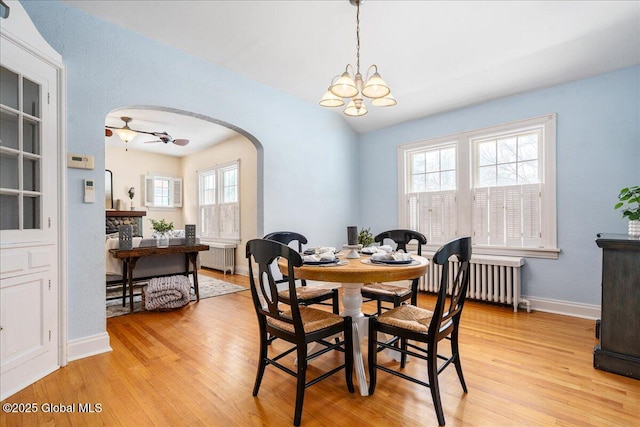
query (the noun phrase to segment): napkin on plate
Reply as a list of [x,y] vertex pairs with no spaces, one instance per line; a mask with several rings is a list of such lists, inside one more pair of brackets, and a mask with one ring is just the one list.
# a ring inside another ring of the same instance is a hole
[[[316,249],[316,254],[320,254],[321,255],[326,253],[335,254],[336,250],[335,247],[319,247],[317,248]],[[335,256],[332,256],[334,257],[330,259],[335,259]]]
[[407,261],[412,259],[411,254],[402,252],[395,252],[391,254],[393,259],[396,261]]
[[361,250],[362,253],[367,254],[377,254],[375,253],[387,254],[392,252],[392,250],[391,246],[387,245],[383,245],[381,246],[372,246],[366,247]]
[[393,252],[389,253],[383,252],[377,252],[379,253],[374,253],[371,257],[372,260],[377,261],[407,261],[412,259],[411,254],[402,252]]
[[332,261],[336,259],[334,252],[324,252],[320,254],[308,255],[303,256],[303,262],[311,262],[328,261]]
[[334,254],[336,251],[335,247],[317,247],[313,248],[307,249],[304,252],[305,255],[317,255],[326,253],[330,253]]

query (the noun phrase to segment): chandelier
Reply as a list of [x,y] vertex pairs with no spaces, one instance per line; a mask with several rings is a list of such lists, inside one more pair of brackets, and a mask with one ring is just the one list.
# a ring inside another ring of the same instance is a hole
[[355,70],[351,63],[347,65],[344,72],[341,76],[336,76],[332,79],[331,84],[319,103],[322,107],[339,107],[345,104],[344,98],[351,99],[344,112],[347,116],[364,116],[368,111],[365,106],[363,96],[372,99],[372,105],[377,106],[393,106],[398,104],[391,94],[391,90],[382,79],[375,64],[369,67],[364,80],[360,72],[360,24],[359,11],[360,5],[365,0],[349,0],[351,4],[356,6],[357,10],[356,15],[356,37],[357,41],[356,48],[356,65]]

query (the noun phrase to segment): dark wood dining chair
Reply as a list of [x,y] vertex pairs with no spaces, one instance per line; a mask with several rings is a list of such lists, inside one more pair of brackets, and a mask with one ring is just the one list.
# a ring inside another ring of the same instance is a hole
[[[331,306],[334,314],[339,314],[339,296],[337,288],[322,288],[315,286],[307,286],[306,280],[300,280],[302,286],[296,289],[298,303],[306,306],[315,304]],[[289,246],[292,242],[297,243],[298,249],[298,253],[302,253],[303,244],[307,244],[308,240],[305,236],[299,233],[287,231],[271,232],[263,237],[264,239],[276,241]],[[283,302],[288,303],[288,290],[283,290],[281,297]],[[282,279],[278,279],[277,283],[286,283],[288,280],[286,275],[283,275]],[[331,302],[325,302],[330,300]]]
[[[416,304],[419,281],[421,279],[417,278],[411,281],[411,287],[400,286],[392,284],[378,283],[365,283],[361,291],[364,302],[375,300],[377,304],[377,314],[380,315],[383,309],[389,309],[381,304],[385,302],[393,303],[393,307],[397,307],[404,301],[411,300],[411,304]],[[401,250],[408,253],[406,246],[412,241],[418,242],[417,252],[418,256],[422,254],[422,245],[427,244],[427,239],[423,234],[413,230],[401,229],[396,229],[383,232],[374,237],[375,242],[383,245],[386,240],[391,240],[395,243],[397,252]]]
[[[266,366],[271,365],[297,378],[295,407],[293,425],[300,426],[305,390],[306,388],[344,369],[348,391],[353,393],[353,352],[352,321],[351,317],[344,317],[327,311],[299,305],[297,300],[294,267],[302,266],[302,259],[299,253],[281,243],[264,239],[249,240],[246,246],[246,256],[248,260],[251,295],[258,318],[260,341],[260,354],[253,395],[257,397]],[[309,381],[306,380],[307,362],[331,350],[341,351],[345,357],[343,363]],[[272,273],[272,264],[280,257],[287,260],[287,288],[289,303],[284,303]],[[269,336],[274,336],[294,345],[290,349],[269,357]],[[281,359],[295,351],[297,356],[297,367],[295,371],[285,365]],[[322,348],[312,353],[308,354],[308,344],[316,342]],[[342,335],[345,339],[328,341],[336,335]]]
[[[469,283],[469,263],[471,256],[471,237],[464,237],[450,242],[441,247],[434,255],[432,262],[438,265],[443,265],[440,287],[437,293],[437,300],[433,312],[413,305],[402,305],[371,318],[369,325],[368,360],[370,381],[369,394],[373,395],[376,388],[378,369],[426,387],[430,388],[437,419],[440,426],[446,425],[440,397],[438,375],[453,362],[464,392],[468,393],[463,375],[459,352],[458,338],[459,334],[459,325]],[[428,382],[408,375],[400,370],[404,369],[407,355],[427,361],[427,374]],[[378,352],[388,349],[401,352],[400,368],[396,370],[378,363]],[[444,339],[450,340],[451,356],[444,356],[438,352],[439,342]],[[449,268],[450,257],[455,257],[458,268]],[[392,337],[387,340],[381,340],[377,333],[383,333]],[[426,344],[426,348],[408,342],[413,341]],[[448,275],[455,271],[452,282]]]

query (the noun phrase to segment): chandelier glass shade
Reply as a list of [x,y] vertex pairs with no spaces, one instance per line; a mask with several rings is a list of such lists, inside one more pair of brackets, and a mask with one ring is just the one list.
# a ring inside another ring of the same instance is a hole
[[128,124],[132,119],[128,117],[121,117],[121,120],[125,122],[125,125],[121,128],[113,129],[118,136],[123,142],[128,143],[138,135],[139,133],[129,128]]
[[368,112],[363,101],[364,97],[372,99],[372,105],[385,107],[392,106],[398,104],[391,94],[391,90],[381,77],[378,71],[377,65],[372,65],[368,68],[364,81],[360,72],[360,37],[359,32],[360,28],[359,11],[360,4],[364,0],[350,0],[351,3],[356,6],[357,10],[356,16],[357,26],[356,30],[357,44],[356,46],[357,58],[355,70],[351,64],[347,65],[344,72],[340,75],[334,77],[327,91],[323,96],[319,103],[322,107],[339,107],[345,104],[344,99],[351,99],[344,111],[344,114],[352,117],[363,116]]
[[130,129],[125,124],[125,128],[120,129],[116,129],[115,132],[120,138],[120,139],[126,143],[127,143],[137,136],[137,132],[134,131]]

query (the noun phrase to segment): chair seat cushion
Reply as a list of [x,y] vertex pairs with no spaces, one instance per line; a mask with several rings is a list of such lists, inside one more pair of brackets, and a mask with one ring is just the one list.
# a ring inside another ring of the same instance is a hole
[[362,292],[368,292],[374,294],[386,295],[393,296],[403,296],[407,295],[411,293],[411,289],[406,287],[387,284],[381,283],[366,283],[362,288]]
[[[302,286],[296,288],[296,293],[298,301],[303,301],[314,298],[326,295],[331,295],[333,291],[332,289],[325,289],[312,286]],[[287,289],[282,291],[278,292],[279,297],[287,302],[289,299],[289,290]]]
[[[305,333],[313,332],[345,322],[342,316],[329,312],[303,306],[299,307]],[[272,318],[268,318],[267,323],[273,326],[291,333],[294,333],[294,325]],[[282,313],[282,316],[291,318],[291,311],[288,310]]]
[[411,305],[401,305],[383,313],[378,318],[378,322],[384,324],[401,328],[417,332],[426,333],[428,332],[429,325],[433,316],[433,312],[422,308]]

